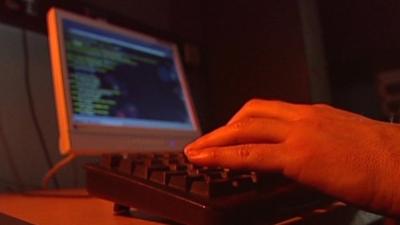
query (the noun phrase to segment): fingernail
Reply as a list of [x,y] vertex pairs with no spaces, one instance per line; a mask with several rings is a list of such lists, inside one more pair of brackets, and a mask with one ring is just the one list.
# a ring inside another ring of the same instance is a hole
[[209,155],[207,151],[201,149],[185,148],[185,150],[184,151],[189,160],[200,160],[205,159],[209,157]]
[[187,144],[184,149],[184,152],[188,151],[187,150],[192,148],[193,143],[189,143],[191,144]]
[[187,157],[191,158],[196,155],[199,154],[199,151],[196,149],[191,148],[189,144],[186,148],[185,146],[184,153],[185,153]]
[[189,160],[194,161],[202,161],[209,158],[209,155],[207,151],[196,149],[190,149],[188,152],[187,157],[188,155]]

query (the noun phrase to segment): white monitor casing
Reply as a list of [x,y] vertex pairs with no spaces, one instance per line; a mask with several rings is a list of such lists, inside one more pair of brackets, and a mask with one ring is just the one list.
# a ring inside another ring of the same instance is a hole
[[[95,155],[106,153],[121,153],[181,151],[185,145],[198,137],[201,133],[195,110],[186,80],[176,44],[161,40],[157,38],[116,26],[105,22],[92,19],[81,16],[58,9],[53,8],[48,11],[48,34],[50,49],[53,79],[53,83],[55,94],[59,131],[60,153],[67,154],[72,152],[76,154]],[[173,53],[173,59],[182,89],[186,106],[193,129],[189,130],[184,130],[169,128],[117,127],[119,126],[93,125],[74,123],[71,98],[68,77],[68,71],[66,57],[66,52],[63,34],[63,20],[68,20],[108,32],[112,32],[129,38],[133,38],[150,43],[170,48]]]

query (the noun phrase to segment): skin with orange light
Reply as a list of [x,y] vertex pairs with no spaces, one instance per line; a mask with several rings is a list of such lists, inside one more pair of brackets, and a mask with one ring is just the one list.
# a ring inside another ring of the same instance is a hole
[[200,138],[185,148],[185,152],[189,159],[196,163],[209,166],[220,166],[238,169],[251,169],[267,171],[280,171],[285,175],[301,183],[308,185],[342,200],[365,208],[373,211],[396,216],[400,216],[400,126],[369,119],[365,117],[324,105],[300,105],[276,101],[258,100],[252,100],[245,105],[226,125]]

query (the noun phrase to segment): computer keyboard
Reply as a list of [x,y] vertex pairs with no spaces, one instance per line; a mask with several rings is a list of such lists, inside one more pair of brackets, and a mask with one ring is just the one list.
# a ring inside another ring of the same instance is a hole
[[318,207],[332,203],[332,199],[288,179],[277,173],[262,173],[254,171],[239,171],[216,167],[203,167],[190,163],[182,153],[153,153],[151,154],[113,154],[104,155],[99,163],[86,165],[87,177],[87,190],[92,195],[115,202],[115,210],[119,212],[123,209],[128,211],[132,208],[182,224],[197,225],[232,224],[273,224],[291,217],[309,212]]

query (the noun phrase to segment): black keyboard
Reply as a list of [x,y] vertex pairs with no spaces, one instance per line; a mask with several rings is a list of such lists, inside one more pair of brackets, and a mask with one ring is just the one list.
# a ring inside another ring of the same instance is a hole
[[315,191],[309,189],[278,174],[270,173],[261,173],[254,171],[239,171],[221,168],[202,167],[189,162],[183,154],[175,153],[157,154],[104,155],[98,164],[90,164],[86,166],[87,176],[87,190],[92,195],[115,202],[115,212],[126,213],[134,208],[146,213],[167,219],[181,224],[202,225],[227,224],[273,224],[291,217],[309,212],[319,206],[331,204],[331,199]]

